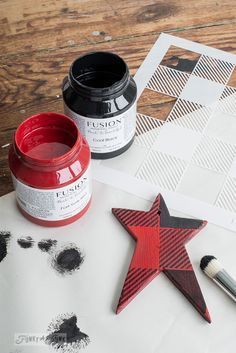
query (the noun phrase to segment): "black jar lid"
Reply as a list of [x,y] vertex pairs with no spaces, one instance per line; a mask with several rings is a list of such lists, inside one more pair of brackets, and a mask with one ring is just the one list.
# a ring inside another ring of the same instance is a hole
[[105,96],[113,95],[124,90],[127,86],[130,78],[128,66],[122,58],[116,54],[109,52],[104,52],[92,52],[78,58],[71,65],[69,72],[69,81],[74,90],[84,96],[107,97]]

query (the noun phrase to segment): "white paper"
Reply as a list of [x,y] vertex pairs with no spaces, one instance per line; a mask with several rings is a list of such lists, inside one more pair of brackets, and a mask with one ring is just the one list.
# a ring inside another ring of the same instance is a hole
[[[162,273],[157,277],[118,315],[114,313],[135,245],[134,241],[111,213],[111,207],[120,207],[143,210],[148,210],[151,204],[143,199],[98,182],[94,182],[94,190],[91,208],[81,219],[70,225],[59,228],[46,228],[35,225],[24,218],[16,208],[14,192],[0,199],[0,210],[1,228],[12,232],[7,256],[0,264],[0,351],[4,353],[33,353],[54,352],[46,345],[13,345],[15,333],[44,334],[51,320],[60,314],[73,312],[77,315],[78,325],[82,331],[89,335],[91,343],[81,351],[95,353],[99,352],[108,353],[160,353],[206,352],[211,353],[235,353],[235,328],[236,322],[235,303],[202,273],[199,268],[199,262],[202,256],[213,253],[232,274],[236,276],[235,250],[236,244],[235,234],[210,224],[187,244],[187,249],[212,318],[212,324],[208,324],[168,279]],[[69,243],[75,243],[85,254],[84,262],[75,274],[64,277],[60,276],[50,266],[50,256],[38,249],[37,242],[46,238],[57,239],[59,247]],[[17,243],[17,239],[22,236],[32,236],[36,243],[32,249],[21,249]]]

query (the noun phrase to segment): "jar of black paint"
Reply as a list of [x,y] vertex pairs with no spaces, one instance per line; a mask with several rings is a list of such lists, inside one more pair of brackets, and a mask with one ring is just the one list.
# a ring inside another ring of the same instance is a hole
[[133,141],[135,133],[136,117],[136,102],[137,90],[136,83],[130,75],[128,67],[124,60],[116,54],[108,52],[93,52],[80,57],[73,62],[70,68],[68,77],[64,79],[62,91],[63,91],[65,114],[73,119],[88,142],[92,153],[92,158],[99,159],[104,159],[114,157],[126,151],[131,145]]

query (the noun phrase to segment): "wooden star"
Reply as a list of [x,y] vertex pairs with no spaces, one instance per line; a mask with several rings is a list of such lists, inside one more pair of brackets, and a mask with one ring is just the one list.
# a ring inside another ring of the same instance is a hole
[[211,322],[210,316],[208,311],[187,252],[184,245],[188,241],[200,231],[207,223],[206,221],[184,218],[180,218],[171,216],[161,195],[159,194],[148,212],[117,208],[113,208],[112,212],[124,227],[137,242],[136,246],[123,287],[117,308],[117,314],[124,309],[133,298],[151,281],[162,271],[184,295],[207,322]]

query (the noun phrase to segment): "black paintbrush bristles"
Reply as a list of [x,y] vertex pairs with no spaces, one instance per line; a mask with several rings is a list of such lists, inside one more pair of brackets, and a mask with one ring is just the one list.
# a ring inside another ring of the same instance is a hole
[[201,259],[200,266],[200,267],[203,272],[209,263],[210,262],[214,259],[217,259],[213,256],[211,255],[207,255],[205,256]]

